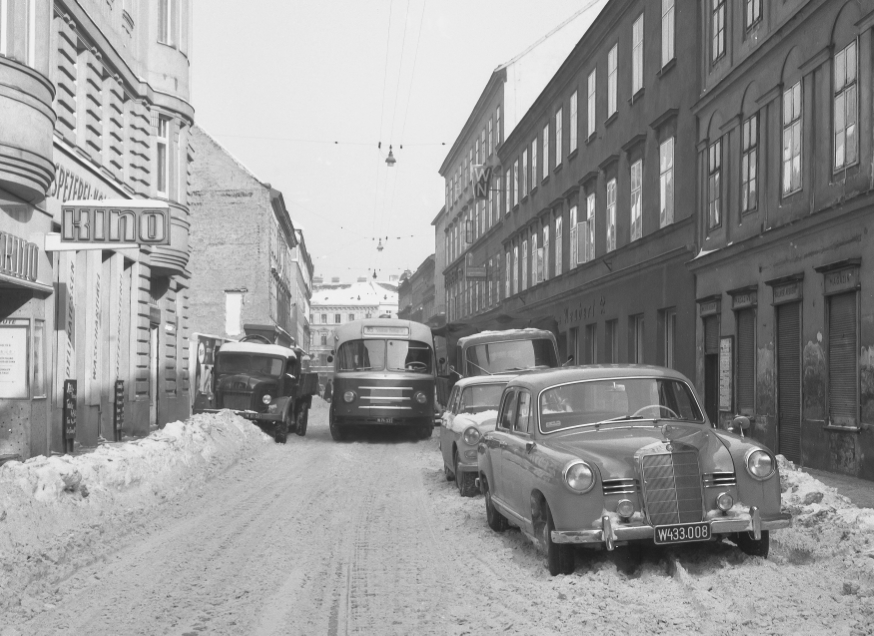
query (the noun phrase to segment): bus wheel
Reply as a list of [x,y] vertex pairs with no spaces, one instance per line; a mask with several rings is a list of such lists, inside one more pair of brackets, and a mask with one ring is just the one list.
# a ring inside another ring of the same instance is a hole
[[432,437],[433,429],[433,423],[429,423],[421,426],[419,432],[419,437],[422,439],[428,439]]
[[337,442],[345,440],[345,431],[341,430],[339,426],[332,421],[330,422],[329,428],[331,435],[332,439]]
[[276,443],[286,444],[289,431],[289,425],[287,419],[283,419],[282,423],[277,423],[274,429],[274,439]]
[[305,436],[307,428],[308,422],[308,406],[304,404],[300,408],[298,412],[296,432],[297,436]]

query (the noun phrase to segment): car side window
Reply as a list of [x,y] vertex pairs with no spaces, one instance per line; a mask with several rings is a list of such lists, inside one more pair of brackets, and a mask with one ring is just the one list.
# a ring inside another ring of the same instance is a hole
[[511,390],[505,395],[499,421],[501,427],[509,430],[513,430],[513,426],[516,414],[516,391]]
[[453,387],[448,402],[448,407],[449,411],[453,414],[457,414],[457,399],[459,391],[458,387]]
[[516,421],[514,431],[526,434],[530,432],[531,406],[530,393],[525,390],[519,390],[517,404],[518,404]]

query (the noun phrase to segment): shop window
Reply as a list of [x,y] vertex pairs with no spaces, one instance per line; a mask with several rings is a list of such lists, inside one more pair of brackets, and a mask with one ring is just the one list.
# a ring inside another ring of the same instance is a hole
[[829,424],[835,426],[858,427],[858,383],[857,376],[858,362],[857,358],[858,324],[857,295],[855,291],[848,293],[837,294],[828,297],[828,386]]
[[664,332],[663,345],[664,349],[662,362],[665,367],[672,368],[676,368],[675,354],[676,332],[676,308],[664,309],[662,313],[663,328]]
[[605,321],[605,363],[618,363],[618,320]]
[[755,413],[756,338],[756,321],[754,309],[749,308],[736,311],[737,344],[736,349],[736,396],[738,413],[750,415]]
[[586,325],[585,332],[584,349],[582,353],[582,359],[581,364],[596,364],[596,349],[597,323],[592,324]]
[[632,363],[644,364],[644,314],[639,314],[629,318],[629,326],[630,358]]

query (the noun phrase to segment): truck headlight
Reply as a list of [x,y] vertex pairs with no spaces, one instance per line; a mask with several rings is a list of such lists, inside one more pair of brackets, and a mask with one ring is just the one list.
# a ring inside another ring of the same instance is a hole
[[768,452],[761,449],[753,449],[747,453],[745,460],[746,467],[750,475],[757,480],[763,480],[768,478],[774,473],[775,467],[774,460]]
[[425,404],[427,401],[427,396],[422,392],[420,391],[415,394],[415,400],[420,404]]
[[479,441],[481,437],[479,430],[475,427],[471,426],[466,429],[463,433],[462,438],[465,443],[470,446],[476,445]]
[[354,392],[355,391],[347,391],[343,393],[343,398],[346,403],[350,403],[354,401],[356,396]]
[[568,464],[564,470],[564,479],[567,486],[571,491],[580,494],[587,492],[594,486],[595,480],[594,471],[586,462],[579,460]]
[[262,398],[262,402],[265,406],[266,405],[270,404],[272,401],[272,396],[269,394],[265,394]]

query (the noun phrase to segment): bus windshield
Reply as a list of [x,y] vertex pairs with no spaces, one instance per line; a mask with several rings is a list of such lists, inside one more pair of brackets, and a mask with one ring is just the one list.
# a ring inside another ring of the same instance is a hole
[[414,372],[427,374],[432,372],[432,349],[427,343],[416,341],[384,339],[349,340],[340,345],[337,356],[337,371],[363,371],[382,370]]
[[521,370],[533,368],[537,366],[557,367],[554,345],[549,338],[504,341],[497,341],[474,345],[467,349],[466,355],[468,363],[467,372],[469,376],[486,375],[511,370]]

